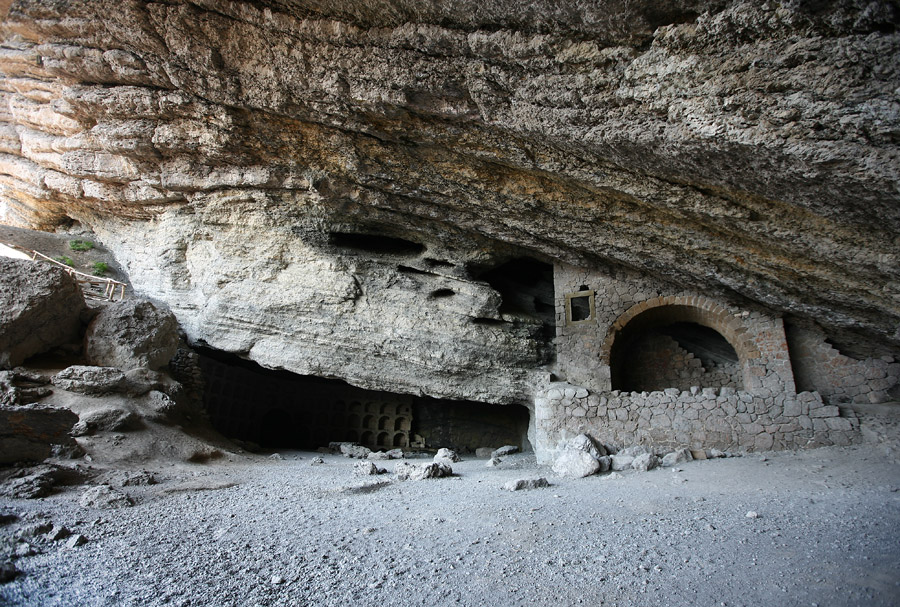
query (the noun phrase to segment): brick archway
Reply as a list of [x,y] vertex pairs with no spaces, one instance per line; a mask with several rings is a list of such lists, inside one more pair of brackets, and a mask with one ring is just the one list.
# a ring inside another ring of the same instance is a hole
[[742,366],[746,366],[747,362],[760,357],[760,353],[754,342],[747,337],[747,330],[742,321],[726,308],[707,298],[700,296],[667,296],[650,299],[632,306],[615,321],[607,332],[601,351],[601,361],[611,365],[613,349],[617,339],[626,328],[631,328],[677,322],[691,322],[713,329],[722,335],[734,349]]

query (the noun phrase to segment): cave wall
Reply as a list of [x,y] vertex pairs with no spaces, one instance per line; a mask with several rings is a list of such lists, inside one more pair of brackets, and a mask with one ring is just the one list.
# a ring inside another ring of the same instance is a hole
[[[847,430],[834,409],[797,394],[781,317],[816,320],[830,336],[889,366],[852,399],[877,391],[872,382],[895,383],[887,358],[900,356],[900,158],[898,154],[900,58],[897,7],[889,2],[760,3],[745,1],[542,2],[527,8],[502,0],[475,3],[343,2],[326,7],[307,0],[54,2],[15,0],[0,27],[0,222],[45,230],[80,223],[94,230],[126,270],[136,291],[170,305],[190,341],[298,374],[342,379],[361,388],[476,402],[532,405],[553,423],[539,443],[545,450],[587,418],[611,440],[638,440],[652,410],[684,410],[658,440],[789,447]],[[618,395],[613,407],[575,402],[613,393],[612,357],[616,334],[648,309],[666,307],[716,326],[740,354],[742,391],[718,396],[659,392]],[[554,266],[556,343],[551,345],[542,309],[510,309],[511,299],[484,276],[522,257]],[[569,323],[566,300],[584,286],[593,292],[594,316]],[[838,399],[839,390],[816,370],[803,372],[803,383]],[[589,394],[551,399],[551,372]],[[821,353],[795,358],[802,365],[831,365]],[[704,419],[717,429],[705,436]]]

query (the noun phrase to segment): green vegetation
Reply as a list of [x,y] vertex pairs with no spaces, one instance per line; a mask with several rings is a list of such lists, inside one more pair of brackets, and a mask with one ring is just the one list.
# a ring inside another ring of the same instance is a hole
[[100,261],[93,263],[92,267],[94,272],[98,276],[103,276],[109,271],[109,267],[107,263]]
[[55,261],[71,267],[74,267],[74,260],[69,257],[65,256],[60,256],[55,258]]
[[75,240],[71,240],[69,243],[70,248],[74,251],[81,252],[88,251],[94,248],[94,243],[91,241]]

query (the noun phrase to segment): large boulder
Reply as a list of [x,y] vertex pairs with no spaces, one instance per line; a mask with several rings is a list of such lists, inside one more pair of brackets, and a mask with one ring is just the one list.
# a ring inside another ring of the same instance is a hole
[[555,462],[552,467],[553,471],[558,475],[570,478],[581,478],[595,474],[601,470],[601,464],[598,460],[588,453],[584,451],[574,449],[570,449],[562,452]]
[[28,405],[0,407],[0,464],[5,464],[24,461],[40,461],[50,456],[54,445],[69,445],[73,442],[69,434],[78,419],[77,415],[68,409],[34,404]]
[[141,367],[160,369],[166,366],[176,353],[178,342],[178,322],[169,310],[160,308],[148,300],[132,299],[107,305],[94,319],[89,326],[85,338],[85,352],[92,365],[116,367],[125,371]]
[[20,364],[29,357],[78,340],[81,327],[81,314],[86,305],[79,287],[72,277],[60,268],[48,264],[0,257],[0,368],[11,368]]

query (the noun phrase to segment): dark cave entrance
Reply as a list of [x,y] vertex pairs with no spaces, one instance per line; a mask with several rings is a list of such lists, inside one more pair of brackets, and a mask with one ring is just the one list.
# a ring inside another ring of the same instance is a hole
[[466,453],[480,447],[496,447],[514,443],[523,450],[531,450],[527,438],[529,411],[522,405],[496,405],[465,401],[444,400],[360,389],[338,380],[332,380],[267,369],[237,356],[209,349],[197,349],[205,384],[203,402],[214,427],[229,438],[252,442],[264,448],[313,450],[333,442],[356,442],[375,450],[451,447]]

